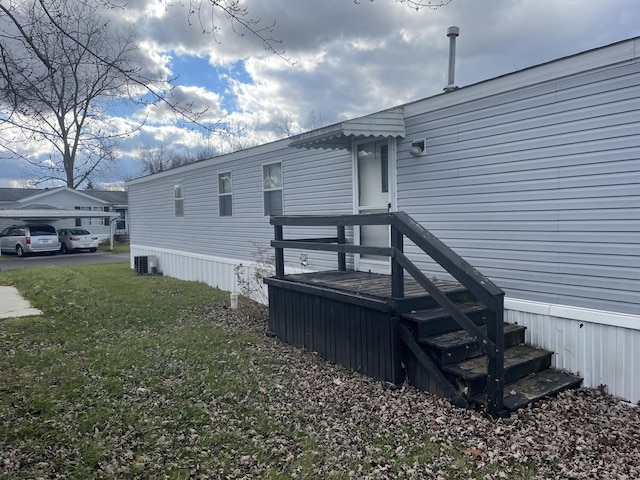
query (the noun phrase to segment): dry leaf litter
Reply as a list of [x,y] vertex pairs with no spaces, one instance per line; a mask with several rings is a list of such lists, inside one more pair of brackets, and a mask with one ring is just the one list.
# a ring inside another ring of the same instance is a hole
[[[278,372],[270,379],[266,378],[262,393],[271,396],[268,414],[301,435],[322,439],[316,467],[319,478],[337,476],[364,478],[357,470],[346,470],[343,465],[374,465],[367,478],[466,478],[475,472],[470,471],[451,476],[457,465],[450,452],[457,450],[473,460],[475,470],[493,464],[495,472],[486,475],[485,480],[513,478],[520,465],[533,465],[537,479],[615,479],[640,480],[640,408],[605,393],[604,389],[583,388],[561,393],[557,397],[542,400],[503,419],[493,420],[482,412],[456,408],[446,400],[425,393],[406,385],[396,389],[322,360],[312,353],[299,351],[275,339],[266,346],[275,355],[290,359],[282,364],[286,371],[279,377]],[[281,456],[278,467],[295,479],[295,471],[288,471],[287,464],[299,450],[299,446],[280,431],[266,437],[251,437],[248,441],[274,446],[270,453]],[[264,320],[258,315],[245,315],[218,309],[210,318],[225,328],[265,331]],[[244,459],[248,464],[237,474],[259,476],[266,466]],[[378,451],[375,438],[392,438],[396,447],[394,451]],[[408,452],[425,451],[428,461],[404,464]],[[398,466],[394,475],[389,474],[390,465]],[[280,381],[292,373],[293,381]],[[363,431],[369,434],[370,438],[359,436]]]
[[[246,372],[229,372],[242,382],[245,375],[259,378],[259,387],[242,395],[232,392],[216,396],[203,385],[199,395],[188,400],[208,415],[206,425],[184,429],[178,436],[170,426],[181,420],[153,414],[172,403],[170,397],[140,385],[120,400],[147,409],[155,447],[152,454],[136,454],[142,440],[135,428],[123,432],[111,446],[111,456],[97,467],[94,478],[167,478],[166,471],[179,468],[188,473],[176,478],[213,479],[283,478],[456,479],[640,479],[640,409],[595,389],[584,388],[560,394],[557,398],[544,400],[497,421],[477,411],[454,408],[448,402],[405,385],[397,389],[329,363],[314,354],[296,349],[272,337],[263,341],[245,344],[245,348],[276,359],[268,368],[258,361],[248,363]],[[232,335],[265,333],[265,310],[237,311],[216,307],[205,313],[206,318]],[[73,441],[103,441],[98,430],[80,438],[69,438],[69,445],[40,455],[42,478],[65,478],[65,473],[50,470],[60,455],[74,457]],[[12,468],[25,460],[19,444],[10,449],[0,449],[0,470],[9,478],[19,472]],[[180,394],[180,379],[166,375],[166,388]],[[172,457],[173,447],[187,445],[190,457]],[[213,436],[219,440],[216,449],[200,439]]]

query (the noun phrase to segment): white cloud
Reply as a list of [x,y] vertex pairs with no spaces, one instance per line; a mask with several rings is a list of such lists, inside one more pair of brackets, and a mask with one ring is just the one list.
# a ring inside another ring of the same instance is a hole
[[[441,93],[446,81],[448,54],[447,26],[456,25],[462,30],[457,42],[456,85],[463,86],[564,56],[640,35],[640,10],[636,0],[564,0],[454,0],[448,5],[435,11],[424,9],[417,12],[392,0],[363,1],[357,5],[351,0],[244,0],[252,17],[261,19],[260,26],[268,26],[276,22],[274,32],[264,34],[282,40],[281,46],[292,60],[290,64],[265,50],[260,40],[249,34],[240,37],[220,12],[214,18],[221,30],[214,36],[204,33],[198,22],[188,23],[188,12],[182,3],[162,0],[131,0],[115,21],[134,22],[143,47],[145,69],[169,77],[182,74],[174,91],[174,100],[193,104],[195,109],[209,108],[205,121],[214,122],[224,115],[230,124],[247,126],[251,142],[271,140],[274,134],[268,130],[272,122],[287,115],[301,128],[312,110],[330,122],[370,113],[402,103]],[[160,106],[145,109],[150,124],[120,144],[125,158],[129,149],[175,142],[186,147],[200,145],[207,140],[198,130],[181,129],[170,109]],[[185,73],[176,70],[175,55],[191,55],[210,60],[211,71]],[[218,79],[219,66],[230,67],[229,79]],[[194,81],[198,75],[214,75],[219,81]],[[133,119],[113,119],[123,130]]]
[[213,124],[217,123],[226,115],[226,111],[221,107],[221,102],[220,95],[214,92],[209,91],[202,87],[178,85],[172,89],[170,95],[166,96],[166,101],[147,106],[135,115],[139,118],[144,118],[149,122],[156,124],[176,124],[183,120],[177,115],[174,107],[182,108],[186,108],[196,113],[198,121],[204,124]]

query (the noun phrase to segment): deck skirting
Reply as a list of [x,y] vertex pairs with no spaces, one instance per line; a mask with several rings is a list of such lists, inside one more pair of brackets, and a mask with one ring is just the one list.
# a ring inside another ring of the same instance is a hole
[[277,337],[294,346],[317,353],[326,360],[337,363],[375,379],[401,385],[404,377],[401,361],[401,344],[399,332],[399,321],[388,312],[371,306],[355,304],[345,300],[323,296],[319,290],[315,294],[284,286],[269,284],[269,328]]

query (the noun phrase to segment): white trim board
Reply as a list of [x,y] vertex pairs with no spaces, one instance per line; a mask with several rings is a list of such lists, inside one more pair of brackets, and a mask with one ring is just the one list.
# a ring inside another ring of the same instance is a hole
[[505,298],[504,303],[504,309],[529,313],[556,317],[585,322],[630,329],[635,330],[640,330],[640,315],[633,315],[600,310],[583,308],[564,305],[554,304],[510,298]]

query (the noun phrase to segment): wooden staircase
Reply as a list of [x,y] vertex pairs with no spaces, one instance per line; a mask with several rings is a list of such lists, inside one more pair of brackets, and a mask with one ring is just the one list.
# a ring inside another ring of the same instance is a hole
[[[421,389],[449,397],[458,404],[486,405],[487,369],[488,359],[481,344],[475,341],[470,334],[458,327],[455,321],[438,305],[431,308],[399,314],[400,320],[424,355],[408,354],[405,359],[409,383]],[[552,352],[524,344],[526,327],[520,325],[504,324],[504,391],[503,398],[505,414],[537,400],[580,385],[583,379],[551,368]],[[485,332],[487,322],[492,321],[492,313],[482,305],[471,300],[469,295],[461,291],[449,296],[469,318]],[[450,385],[441,385],[446,381]]]
[[[499,417],[541,398],[580,385],[582,379],[550,368],[553,353],[524,345],[524,327],[504,324],[504,291],[403,211],[374,214],[349,215],[273,216],[270,221],[274,227],[275,277],[265,280],[269,287],[271,325],[281,338],[307,348],[322,349],[328,359],[394,383],[402,380],[402,362],[406,365],[409,382],[421,389],[450,399],[455,405],[485,404],[489,415]],[[336,252],[338,267],[335,278],[315,277],[308,283],[294,275],[285,275],[284,248]],[[346,226],[388,225],[390,234],[390,246],[371,246],[348,244]],[[390,257],[390,275],[380,276],[347,270],[347,253]],[[284,239],[284,226],[305,227],[336,227],[336,237]],[[431,278],[423,272],[413,260],[424,254],[448,273],[450,280]],[[306,317],[300,310],[311,304],[305,313],[312,318],[321,317],[320,327],[298,325],[297,319]],[[385,327],[379,330],[366,323],[371,318]],[[405,252],[405,239],[411,242],[411,255]],[[281,296],[277,302],[271,302],[276,293]]]

